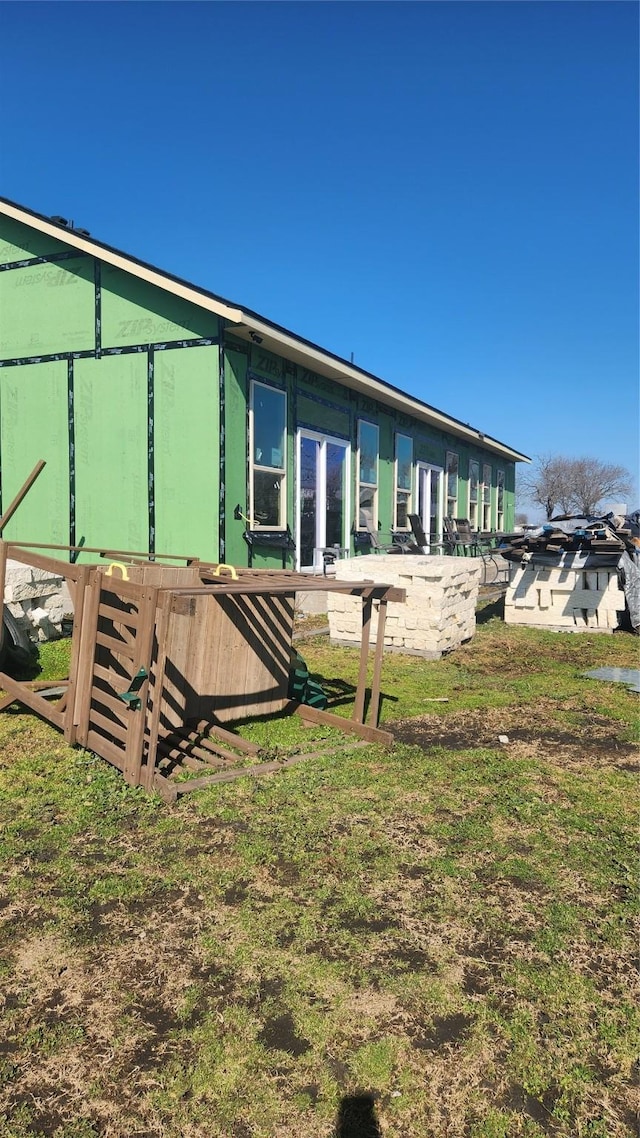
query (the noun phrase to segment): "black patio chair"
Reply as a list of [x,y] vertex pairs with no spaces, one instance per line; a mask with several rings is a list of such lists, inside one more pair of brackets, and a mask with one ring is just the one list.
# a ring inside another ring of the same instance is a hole
[[408,514],[408,518],[411,528],[417,551],[424,554],[427,554],[432,551],[444,551],[448,553],[456,552],[446,538],[440,541],[431,541],[425,532],[420,516],[416,514]]
[[444,530],[447,544],[450,548],[452,553],[466,555],[469,551],[472,556],[476,556],[477,542],[471,531],[468,519],[456,519],[445,517],[443,520]]

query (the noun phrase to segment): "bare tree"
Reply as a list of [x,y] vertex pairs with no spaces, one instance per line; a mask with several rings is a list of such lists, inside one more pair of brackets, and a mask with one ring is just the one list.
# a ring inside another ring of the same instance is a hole
[[534,504],[542,507],[548,521],[558,512],[566,514],[594,515],[601,503],[610,498],[631,493],[632,481],[629,472],[622,466],[602,462],[598,459],[587,457],[576,459],[560,456],[539,456],[535,466],[520,478],[520,489],[525,498]]
[[535,466],[520,477],[520,488],[525,498],[534,504],[543,508],[547,519],[553,517],[559,507],[565,514],[571,510],[571,499],[569,469],[570,460],[562,456],[538,456]]
[[632,480],[628,471],[620,465],[601,462],[595,459],[583,457],[572,461],[572,503],[577,512],[584,515],[595,514],[601,503],[615,497],[624,497],[632,492]]

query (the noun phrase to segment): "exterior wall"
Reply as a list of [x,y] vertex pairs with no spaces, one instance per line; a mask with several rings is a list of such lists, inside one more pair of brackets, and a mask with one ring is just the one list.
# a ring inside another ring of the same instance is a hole
[[219,325],[216,316],[89,256],[70,255],[64,244],[7,218],[0,217],[0,266],[0,299],[0,502],[8,503],[38,460],[44,457],[47,467],[4,533],[7,539],[96,546],[192,554],[217,561],[219,555],[220,437],[219,389],[220,385]]
[[[360,417],[377,424],[379,429],[378,517],[384,541],[394,525],[394,437],[397,431],[413,439],[413,460],[444,468],[447,450],[459,454],[459,516],[467,515],[469,461],[492,464],[492,527],[496,525],[496,471],[505,472],[504,529],[514,524],[514,465],[401,413],[225,332],[215,315],[13,220],[0,215],[0,509],[8,504],[38,459],[45,458],[47,467],[5,532],[7,539],[132,549],[189,554],[246,565],[245,521],[233,519],[235,505],[249,515],[248,408],[251,378],[287,392],[286,520],[294,533],[297,506],[296,431],[301,427],[341,439],[350,446],[348,530],[357,515],[357,430]],[[262,556],[257,551],[254,565],[280,565],[278,553]]]
[[[515,521],[515,465],[486,450],[471,447],[453,434],[441,432],[330,380],[264,351],[261,347],[234,340],[231,332],[226,337],[225,364],[226,405],[225,414],[227,442],[225,468],[227,493],[225,558],[233,563],[246,564],[246,548],[242,536],[246,522],[232,519],[234,507],[237,503],[248,517],[248,458],[246,449],[234,445],[238,438],[245,437],[251,379],[286,391],[289,429],[287,461],[287,519],[293,533],[297,495],[295,460],[295,436],[298,428],[306,428],[349,442],[351,449],[350,491],[351,514],[349,529],[356,516],[358,495],[357,476],[357,424],[361,417],[379,426],[379,517],[382,539],[388,543],[393,523],[394,491],[394,433],[399,432],[413,438],[414,466],[418,461],[444,468],[447,450],[459,454],[458,516],[468,516],[469,461],[490,464],[492,472],[491,505],[491,526],[497,529],[497,471],[505,472],[504,530],[512,529]],[[258,554],[254,558],[254,565],[276,567],[281,563],[279,554]],[[417,490],[414,477],[414,508]]]

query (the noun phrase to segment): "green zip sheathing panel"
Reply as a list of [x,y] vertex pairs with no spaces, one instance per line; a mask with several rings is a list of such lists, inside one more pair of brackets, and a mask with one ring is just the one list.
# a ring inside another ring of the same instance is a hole
[[76,360],[74,364],[76,464],[76,536],[84,538],[87,545],[146,551],[148,546],[147,374],[148,360],[146,352],[118,356]]
[[69,544],[69,485],[67,387],[67,362],[63,361],[10,368],[0,370],[0,446],[3,504],[8,505],[40,458],[46,461],[46,467],[3,532],[6,539]]
[[56,263],[47,263],[0,273],[0,356],[6,359],[30,357],[66,352],[93,350],[95,346],[95,296],[93,272],[93,262],[87,257]]
[[348,408],[342,409],[336,406],[310,398],[303,393],[298,392],[296,405],[297,425],[317,430],[330,435],[334,435],[348,439],[350,435],[350,417]]
[[9,264],[17,261],[64,252],[69,247],[62,242],[39,231],[28,227],[3,215],[0,219],[0,264]]
[[218,319],[215,314],[199,308],[150,284],[104,263],[101,268],[102,344],[103,348],[189,339],[218,338]]
[[154,352],[154,441],[156,546],[159,551],[192,554],[208,560],[218,561],[219,515],[219,355],[217,346]]

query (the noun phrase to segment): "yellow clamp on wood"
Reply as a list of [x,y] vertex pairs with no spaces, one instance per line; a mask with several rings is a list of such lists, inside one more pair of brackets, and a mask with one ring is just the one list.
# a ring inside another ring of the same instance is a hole
[[231,579],[236,580],[238,579],[238,574],[234,566],[224,563],[220,563],[217,567],[212,573],[212,576],[220,577],[222,570],[228,571],[231,577]]
[[112,576],[114,575],[114,570],[117,569],[120,571],[121,578],[126,581],[129,579],[127,568],[125,564],[117,561],[112,561],[105,571],[105,575]]

